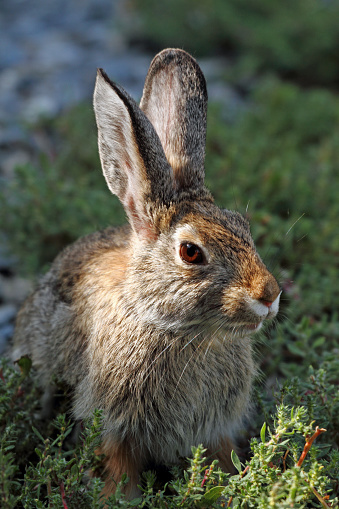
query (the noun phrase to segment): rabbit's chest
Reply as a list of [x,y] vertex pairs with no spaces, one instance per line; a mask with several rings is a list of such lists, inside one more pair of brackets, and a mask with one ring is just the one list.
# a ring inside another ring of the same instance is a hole
[[214,444],[226,434],[231,437],[235,428],[248,409],[254,371],[252,357],[250,348],[242,349],[240,345],[231,352],[212,351],[203,358],[192,359],[192,364],[186,363],[180,364],[162,379],[152,395],[152,403],[145,413],[144,429],[150,449],[159,451],[159,461],[175,461],[174,456],[178,450],[181,455],[190,455],[191,446],[200,444],[209,445]]
[[[125,352],[123,344],[113,357],[109,372],[109,382],[104,384],[99,371],[95,371],[92,377],[96,396],[91,403],[85,379],[82,389],[78,409],[93,407],[100,400],[106,413],[106,427],[115,439],[133,436],[138,438],[143,449],[150,451],[154,460],[158,462],[168,463],[177,461],[178,454],[185,457],[190,454],[192,445],[202,444],[209,446],[216,444],[226,434],[231,437],[237,425],[247,410],[255,371],[252,359],[251,345],[248,340],[243,339],[229,343],[224,340],[209,346],[205,344],[174,348],[159,347],[159,351],[145,351],[142,356],[138,350]],[[82,418],[80,410],[77,415]],[[110,390],[103,390],[109,386]]]

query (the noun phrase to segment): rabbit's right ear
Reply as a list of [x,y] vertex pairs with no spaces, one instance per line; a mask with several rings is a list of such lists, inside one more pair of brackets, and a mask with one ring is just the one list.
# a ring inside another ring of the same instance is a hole
[[199,66],[193,57],[183,50],[170,48],[162,51],[154,57],[147,75],[140,107],[151,121],[161,141],[167,158],[173,169],[176,187],[179,190],[189,191],[202,189],[204,184],[204,163],[206,138],[207,92],[205,78]]
[[153,204],[170,203],[174,192],[173,172],[166,158],[160,141],[150,121],[134,101],[123,88],[112,82],[102,69],[98,69],[96,84],[94,95],[94,108],[98,130],[98,139],[99,151],[103,172],[109,189],[118,196],[124,207],[133,228],[138,235],[146,239],[156,238],[158,233],[152,221],[152,217],[149,212]]

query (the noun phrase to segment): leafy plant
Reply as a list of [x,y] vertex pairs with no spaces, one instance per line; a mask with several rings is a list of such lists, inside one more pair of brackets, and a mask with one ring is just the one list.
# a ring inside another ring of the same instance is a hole
[[122,208],[116,197],[111,195],[101,174],[99,161],[93,112],[85,105],[79,105],[63,117],[43,122],[31,128],[42,136],[49,136],[52,148],[46,153],[40,154],[35,164],[30,163],[16,168],[14,179],[4,181],[0,191],[0,201],[4,204],[0,209],[0,219],[1,229],[12,245],[12,250],[19,260],[16,268],[22,273],[35,274],[49,264],[64,246],[81,236],[114,223],[120,224],[124,217]]
[[[225,507],[225,505],[242,508],[335,507],[338,502],[339,452],[333,440],[337,440],[339,397],[334,378],[338,361],[333,364],[326,363],[318,370],[311,370],[308,383],[297,379],[287,382],[276,392],[274,400],[266,401],[258,397],[259,404],[267,418],[267,424],[261,425],[260,437],[251,440],[252,454],[243,466],[236,453],[232,452],[232,460],[239,474],[231,476],[220,471],[216,460],[209,462],[202,445],[192,449],[192,457],[184,470],[178,467],[172,468],[172,478],[164,486],[158,483],[154,472],[143,473],[140,497],[131,501],[126,500],[123,491],[127,478],[117,485],[116,493],[107,499],[102,495],[103,481],[95,476],[96,471],[100,472],[100,458],[96,454],[102,426],[101,412],[95,411],[92,420],[84,424],[83,430],[77,444],[70,437],[74,426],[64,414],[58,415],[53,424],[50,438],[43,438],[47,428],[32,408],[38,409],[35,386],[29,373],[29,360],[25,358],[19,361],[22,370],[21,374],[2,359],[0,381],[1,414],[0,423],[1,434],[0,449],[0,493],[1,507],[8,508],[21,507],[28,508],[58,507],[71,508],[117,508],[144,507],[173,509],[177,507],[190,508]],[[314,425],[315,421],[321,425],[326,424],[327,430]],[[289,401],[293,401],[300,406],[291,407]],[[23,445],[21,441],[24,436],[29,438]],[[268,410],[273,410],[273,415],[268,414]]]
[[[86,425],[81,437],[81,450],[65,450],[65,440],[72,431],[73,424],[68,423],[64,414],[59,415],[53,423],[58,434],[53,441],[49,438],[45,440],[35,428],[32,428],[40,440],[40,446],[35,449],[39,462],[29,465],[25,472],[22,490],[18,500],[25,508],[44,508],[46,499],[50,505],[58,507],[98,507],[102,507],[100,500],[100,493],[104,483],[95,481],[90,483],[91,489],[87,491],[82,484],[86,476],[86,470],[96,463],[95,450],[100,443],[101,421],[101,412],[95,411],[92,422]],[[71,505],[66,502],[69,498]]]
[[16,479],[20,469],[28,459],[36,442],[32,429],[34,418],[33,416],[38,407],[39,397],[39,392],[32,380],[27,378],[32,362],[27,358],[23,358],[18,362],[19,370],[15,370],[5,359],[1,359],[0,366],[0,487],[1,491],[0,504],[4,509],[15,507],[18,491],[20,484]]
[[[318,459],[314,449],[308,459],[307,456],[316,438],[326,430],[317,426],[315,430],[309,421],[306,409],[302,407],[289,408],[282,405],[277,408],[273,432],[266,428],[266,422],[261,429],[261,441],[253,438],[251,445],[253,456],[244,469],[241,464],[238,457],[234,454],[234,462],[240,475],[231,477],[224,493],[231,497],[234,508],[241,507],[263,509],[269,507],[279,508],[298,507],[306,507],[310,503],[312,508],[319,506],[311,499],[317,499],[323,507],[331,507],[326,502],[329,498],[329,480],[323,472],[324,467]],[[303,448],[300,447],[300,440],[303,436],[305,440]],[[269,437],[266,441],[267,430]]]
[[275,2],[268,0],[215,0],[209,3],[202,0],[165,0],[160,3],[155,0],[133,0],[130,5],[133,16],[125,28],[129,29],[131,40],[143,41],[157,50],[167,47],[182,47],[197,56],[220,54],[229,56],[236,61],[236,66],[243,80],[256,73],[265,71],[280,73],[281,76],[295,79],[304,84],[326,84],[337,85],[339,76],[336,58],[339,48],[339,41],[336,21],[339,14],[339,2],[335,0],[325,2],[321,0],[310,0]]

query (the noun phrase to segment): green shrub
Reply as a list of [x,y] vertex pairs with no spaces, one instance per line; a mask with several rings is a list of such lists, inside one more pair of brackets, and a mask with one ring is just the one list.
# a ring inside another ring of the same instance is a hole
[[[19,508],[67,507],[68,509],[99,508],[141,507],[173,509],[177,507],[191,508],[224,507],[232,502],[232,507],[247,508],[334,507],[337,502],[336,494],[339,469],[339,454],[332,441],[337,423],[332,422],[332,410],[339,405],[339,396],[326,369],[310,373],[311,389],[305,395],[305,387],[296,380],[289,384],[285,384],[276,396],[278,406],[273,417],[268,416],[268,423],[261,426],[260,437],[251,440],[252,457],[243,465],[234,451],[231,458],[239,474],[231,476],[220,471],[215,460],[211,464],[204,456],[203,446],[192,449],[192,457],[184,471],[178,467],[172,468],[172,480],[164,486],[157,484],[155,472],[144,473],[142,481],[142,496],[128,503],[122,492],[126,478],[118,485],[116,493],[107,500],[100,495],[104,484],[98,477],[88,477],[88,470],[96,471],[101,460],[94,453],[100,442],[99,437],[102,424],[101,411],[94,412],[93,419],[86,424],[77,445],[67,439],[72,431],[72,425],[62,413],[53,422],[52,437],[46,438],[33,425],[42,421],[32,411],[34,385],[29,375],[29,360],[25,357],[19,362],[23,372],[16,371],[5,362],[1,361],[0,392],[1,409],[0,420],[0,495],[1,505],[4,509]],[[295,399],[295,393],[309,399],[305,406],[290,407],[285,403],[290,398]],[[314,409],[318,409],[319,419],[317,423],[325,422],[321,412],[325,409],[328,432],[314,424]],[[27,438],[23,447],[20,439],[24,429]],[[263,406],[266,410],[270,404],[266,402]]]
[[0,191],[0,202],[4,203],[0,210],[0,228],[12,244],[12,252],[18,257],[17,269],[23,273],[35,274],[49,264],[63,247],[81,236],[114,223],[122,223],[124,215],[118,199],[109,192],[101,172],[97,144],[97,134],[93,111],[88,105],[79,105],[59,118],[44,121],[31,129],[49,137],[53,148],[50,154],[41,154],[35,165],[31,163],[17,168],[13,179],[4,183]]
[[260,71],[274,71],[283,76],[296,79],[305,84],[338,84],[339,72],[337,61],[339,46],[337,23],[339,15],[339,1],[308,0],[273,2],[269,0],[216,0],[209,2],[202,0],[165,0],[161,2],[154,0],[134,0],[131,4],[135,14],[129,28],[131,38],[145,41],[157,50],[167,47],[182,47],[197,56],[219,53],[236,59],[239,70],[247,75]]

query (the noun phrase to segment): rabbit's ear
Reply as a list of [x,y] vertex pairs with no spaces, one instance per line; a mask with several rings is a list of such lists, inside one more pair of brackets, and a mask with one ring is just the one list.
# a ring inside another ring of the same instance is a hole
[[204,166],[206,135],[207,94],[205,78],[200,68],[195,60],[183,50],[175,49],[167,49],[156,55],[151,64],[146,79],[140,107],[146,114],[152,123],[161,141],[167,158],[173,169],[177,189],[195,189],[203,186],[204,178]]
[[137,234],[147,239],[156,237],[157,233],[153,224],[151,216],[148,212],[152,204],[170,203],[174,190],[173,172],[166,158],[160,141],[151,123],[132,98],[119,86],[111,81],[101,68],[98,71],[94,96],[94,108],[98,130],[98,139],[99,151],[103,172],[110,190],[119,197],[126,211],[132,226]]

